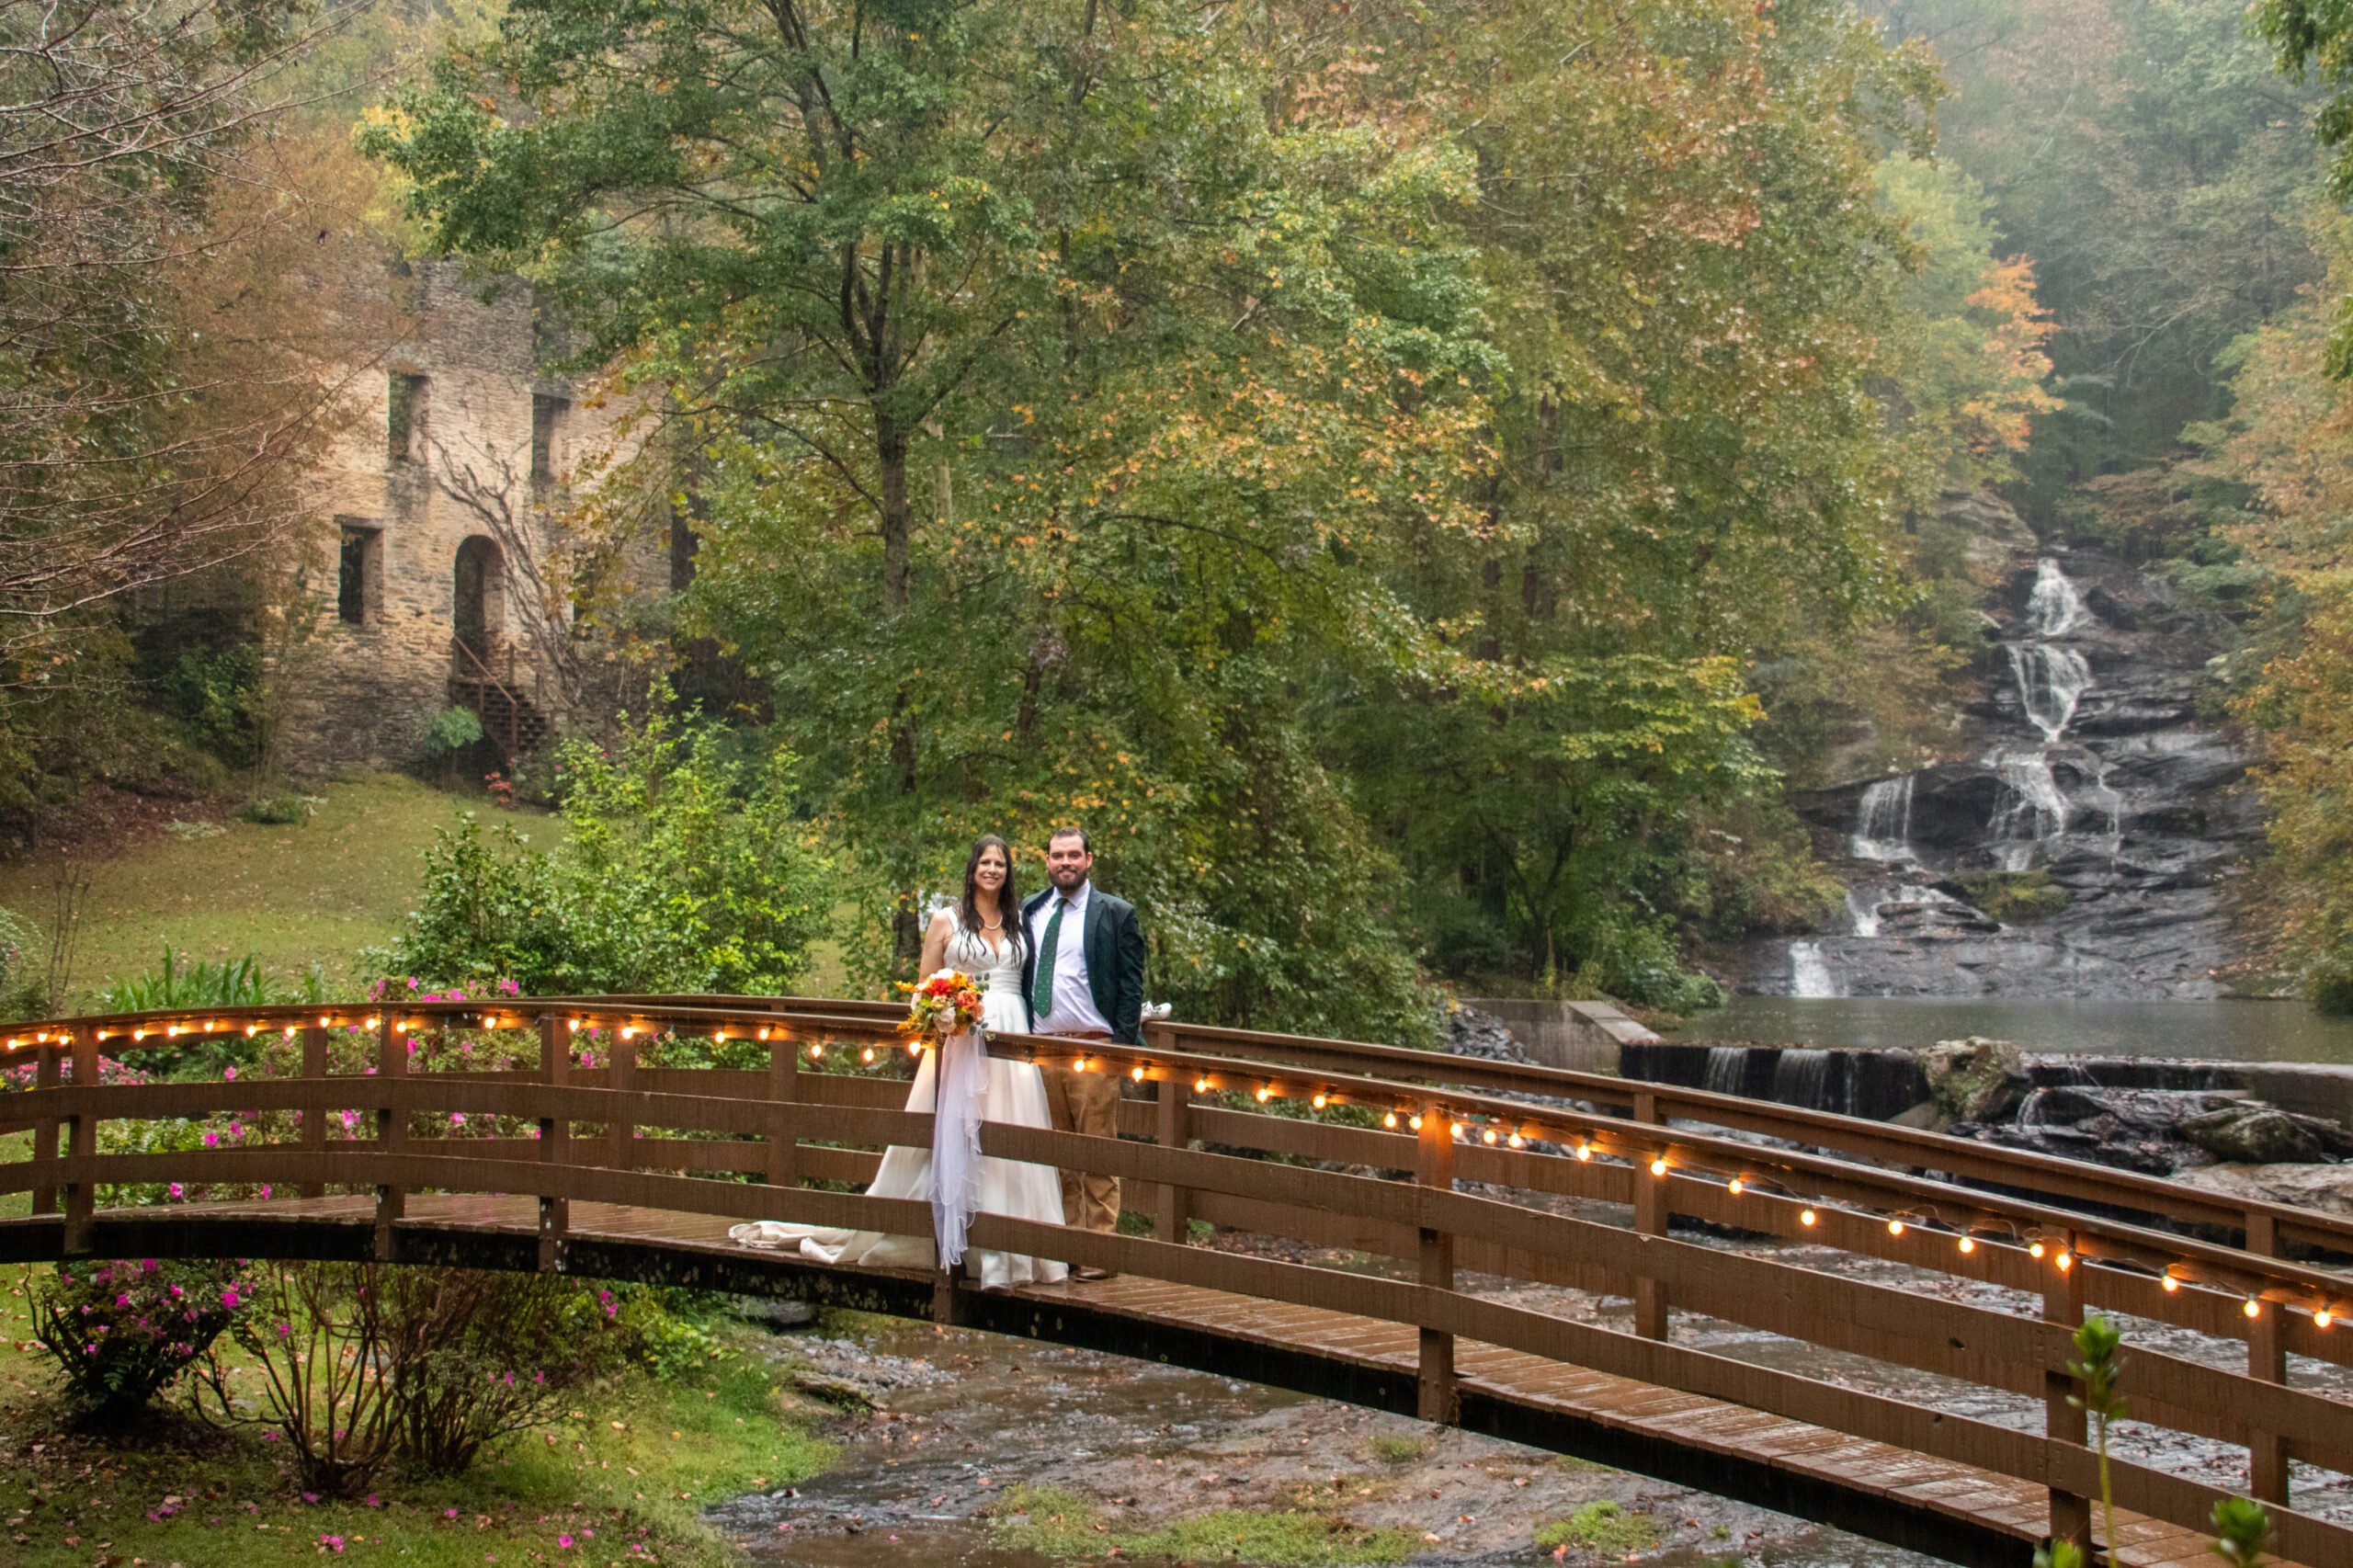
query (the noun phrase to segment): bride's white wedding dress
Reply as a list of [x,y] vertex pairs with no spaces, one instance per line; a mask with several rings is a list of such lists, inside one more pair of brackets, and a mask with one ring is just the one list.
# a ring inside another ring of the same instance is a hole
[[[973,1139],[978,1119],[1048,1129],[1051,1124],[1042,1075],[1036,1064],[982,1055],[977,1036],[963,1036],[924,1054],[904,1108],[926,1113],[935,1111],[945,1056],[949,1113],[939,1116],[939,1137]],[[1060,1173],[1053,1167],[976,1154],[949,1149],[947,1185],[961,1188],[961,1212],[979,1211],[1059,1225],[1063,1221]],[[817,1262],[935,1268],[940,1252],[934,1239],[769,1221],[735,1225],[729,1235],[741,1244],[797,1252]],[[1009,942],[1001,953],[979,935],[958,929],[949,938],[944,961],[983,983],[984,1030],[1017,1033],[1027,1030],[1018,949]],[[933,1201],[935,1160],[931,1150],[892,1144],[883,1155],[869,1196]],[[983,1287],[1058,1282],[1067,1275],[1064,1263],[977,1249],[965,1256]],[[943,1222],[961,1246],[961,1224]],[[951,1192],[939,1195],[957,1210]],[[961,1101],[965,1115],[953,1115]]]

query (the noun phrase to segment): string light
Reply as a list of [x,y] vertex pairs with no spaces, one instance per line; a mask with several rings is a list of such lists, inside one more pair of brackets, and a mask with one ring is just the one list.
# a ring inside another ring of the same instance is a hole
[[1274,1096],[1275,1090],[1271,1085],[1262,1085],[1255,1093],[1255,1096],[1258,1103],[1264,1104],[1269,1101]]
[[637,1027],[626,1025],[620,1029],[620,1040],[628,1040],[640,1031]]
[[[578,1032],[583,1028],[583,1019],[574,1017],[568,1020],[568,1029],[572,1032]],[[762,1038],[766,1039],[766,1031],[762,1030]]]
[[1817,1223],[1817,1214],[1815,1210],[1811,1207],[1806,1207],[1801,1210],[1800,1221],[1802,1226],[1813,1227]]
[[1311,1102],[1313,1108],[1319,1110],[1325,1108],[1328,1103],[1328,1097],[1325,1094],[1319,1092],[1313,1096]]
[[1498,1141],[1498,1132],[1492,1127],[1488,1127],[1482,1132],[1482,1141],[1488,1145],[1495,1145]]
[[1509,1147],[1515,1150],[1522,1149],[1527,1142],[1520,1132],[1515,1131],[1506,1140]]
[[2169,1272],[2161,1278],[2161,1285],[2163,1290],[2169,1294],[2177,1292],[2180,1288],[2180,1281]]
[[1384,1115],[1383,1123],[1385,1128],[1393,1130],[1398,1124],[1398,1117],[1394,1111],[1390,1111]]
[[809,1055],[813,1061],[822,1059],[824,1053],[824,1049],[822,1042],[812,1042],[808,1049]]
[[2244,1301],[2242,1309],[2245,1316],[2251,1320],[2259,1318],[2261,1312],[2261,1305],[2257,1298],[2250,1297]]
[[1082,1074],[1086,1073],[1089,1067],[1089,1058],[1083,1053],[1076,1058],[1074,1066],[1074,1071]]
[[322,1014],[319,1018],[320,1027],[330,1027],[333,1021],[331,1015]]
[[1584,1142],[1579,1142],[1575,1151],[1575,1157],[1582,1162],[1589,1162],[1592,1157],[1592,1151],[1590,1145]]
[[381,1021],[380,1017],[371,1015],[365,1021],[365,1027],[371,1028],[378,1027]]
[[165,1032],[167,1039],[176,1038],[180,1031],[178,1024],[166,1025]]
[[2075,1260],[2073,1254],[2063,1249],[2054,1259],[2055,1266],[2063,1273],[2071,1270]]
[[2333,1312],[2325,1307],[2313,1311],[2313,1326],[2317,1329],[2326,1329],[2333,1320]]
[[1450,1137],[1460,1141],[1466,1135],[1467,1128],[1465,1123],[1458,1120],[1450,1122],[1449,1129]]
[[861,1052],[861,1062],[870,1064],[875,1060],[874,1049],[870,1045],[864,1048]]
[[1727,1191],[1729,1195],[1736,1197],[1741,1195],[1745,1189],[1745,1182],[1740,1178],[1736,1177],[1730,1180],[1727,1184]]
[[248,1023],[244,1031],[247,1038],[253,1038],[258,1031],[261,1026],[257,1023]]
[[297,1032],[297,1026],[290,1024],[284,1027],[283,1034],[285,1038],[292,1039]]
[[1140,1084],[1145,1081],[1147,1076],[1147,1071],[1145,1065],[1138,1062],[1131,1070],[1131,1074],[1132,1081]]
[[756,1039],[761,1041],[767,1041],[770,1037],[770,1030],[764,1026],[757,1028],[756,1033]]
[[147,1030],[142,1027],[134,1028],[131,1032],[131,1039],[135,1041],[144,1040]]
[[2028,1250],[2030,1257],[2039,1260],[2044,1256],[2047,1249],[2042,1242],[2038,1239],[2029,1244]]
[[1211,1088],[1211,1080],[1205,1074],[1197,1076],[1193,1085],[1194,1089],[1197,1093],[1206,1093]]
[[1964,1234],[1958,1241],[1958,1250],[1963,1255],[1972,1254],[1976,1246],[1976,1243],[1973,1237]]
[[1409,1127],[1415,1131],[1419,1131],[1423,1126],[1423,1117],[1417,1113],[1409,1118]]
[[1649,1166],[1651,1174],[1655,1177],[1662,1177],[1666,1175],[1668,1168],[1667,1162],[1664,1157],[1652,1159]]
[[1904,1221],[1900,1219],[1891,1219],[1887,1223],[1887,1230],[1891,1236],[1899,1237],[1904,1233],[1906,1229]]

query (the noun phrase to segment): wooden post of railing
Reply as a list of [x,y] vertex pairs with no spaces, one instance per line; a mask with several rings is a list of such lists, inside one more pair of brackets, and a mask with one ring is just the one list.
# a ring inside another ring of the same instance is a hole
[[[387,1009],[381,1019],[377,1056],[378,1092],[386,1098],[375,1117],[379,1154],[394,1156],[406,1153],[408,1119],[405,1110],[394,1104],[400,1083],[408,1075],[408,1042],[396,1007]],[[405,1184],[388,1180],[377,1184],[373,1254],[378,1261],[392,1261],[394,1248],[393,1227],[405,1212]]]
[[[1182,1150],[1188,1147],[1192,1087],[1178,1071],[1171,1068],[1156,1085],[1157,1098],[1155,1137],[1161,1147]],[[1158,1240],[1176,1245],[1187,1245],[1189,1236],[1188,1189],[1173,1181],[1161,1185],[1154,1228]]]
[[[2249,1491],[2256,1500],[2284,1507],[2290,1503],[2290,1484],[2286,1442],[2281,1436],[2254,1428],[2249,1432]],[[2284,1385],[2289,1381],[2281,1312],[2277,1303],[2258,1301],[2258,1314],[2247,1320],[2248,1375],[2253,1378]],[[2279,1256],[2276,1223],[2270,1214],[2250,1210],[2245,1219],[2245,1251],[2270,1258]]]
[[[2045,1370],[2046,1433],[2052,1438],[2078,1445],[2086,1444],[2088,1432],[2086,1413],[2070,1400],[2082,1394],[2081,1384],[2063,1369],[2070,1352]],[[2065,1326],[2071,1332],[2084,1321],[2083,1266],[2079,1260],[2067,1268],[2058,1267],[2054,1258],[2046,1256],[2042,1304],[2044,1321]],[[2066,1540],[2090,1546],[2091,1513],[2088,1497],[2053,1486],[2049,1493],[2050,1534],[2054,1540]],[[2075,1238],[2072,1233],[2053,1241],[2074,1258]]]
[[[1634,1231],[1641,1235],[1665,1237],[1670,1224],[1669,1179],[1652,1176],[1646,1161],[1637,1163],[1634,1174]],[[1634,1331],[1643,1337],[1663,1341],[1669,1337],[1669,1304],[1664,1284],[1654,1278],[1638,1275],[1633,1283]],[[1655,1094],[1638,1089],[1633,1096],[1633,1120],[1652,1127],[1661,1124]]]
[[[322,1080],[327,1075],[328,1048],[328,1030],[312,1023],[301,1029],[301,1076],[307,1080]],[[317,1103],[301,1112],[301,1147],[304,1152],[324,1156],[328,1112],[325,1107],[324,1088],[311,1091]],[[305,1198],[325,1197],[326,1185],[323,1182],[304,1183],[301,1189]]]
[[[767,1179],[770,1185],[796,1188],[801,1183],[793,1110],[777,1110],[767,1142]],[[778,1026],[770,1038],[767,1096],[776,1106],[789,1106],[797,1100],[798,1049],[788,1031]]]
[[[54,1116],[39,1119],[34,1131],[34,1158],[38,1166],[43,1167],[48,1179],[33,1188],[31,1213],[39,1215],[57,1212],[58,1193],[53,1168],[59,1151],[59,1121]],[[43,1044],[37,1051],[36,1088],[55,1089],[60,1085],[63,1046]]]
[[[569,1203],[564,1198],[543,1196],[539,1200],[539,1267],[541,1272],[562,1272],[569,1227]],[[563,1085],[569,1077],[571,1062],[571,1032],[567,1018],[550,1013],[539,1017],[540,1045],[540,1082],[550,1086]],[[538,1121],[540,1162],[543,1167],[560,1166],[567,1162],[570,1121],[567,1118],[542,1116]]]
[[[1417,1414],[1422,1420],[1451,1425],[1459,1420],[1460,1410],[1455,1370],[1453,1335],[1425,1327],[1419,1330]],[[1437,1102],[1424,1102],[1417,1142],[1416,1182],[1427,1189],[1450,1193],[1454,1187],[1455,1152],[1449,1112]],[[1419,1282],[1427,1287],[1450,1290],[1454,1284],[1454,1246],[1450,1232],[1426,1225],[1419,1228]]]
[[[85,1256],[94,1245],[95,1184],[86,1179],[66,1185],[63,1250],[67,1256]],[[76,1090],[85,1091],[98,1086],[100,1076],[98,1042],[94,1029],[83,1028],[72,1031],[72,1083]],[[97,1117],[84,1113],[71,1119],[67,1139],[69,1154],[76,1160],[96,1158]]]
[[[634,1142],[636,1127],[617,1100],[608,1129],[608,1150],[606,1163],[616,1169],[631,1169],[635,1164]],[[634,1039],[617,1036],[608,1055],[608,1089],[625,1093],[634,1088],[638,1048]]]

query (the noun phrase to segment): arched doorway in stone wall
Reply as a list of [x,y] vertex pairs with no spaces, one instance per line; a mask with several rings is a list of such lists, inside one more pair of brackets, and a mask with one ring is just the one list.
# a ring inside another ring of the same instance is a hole
[[461,650],[486,667],[491,664],[494,637],[500,624],[501,552],[495,541],[485,536],[471,536],[460,542],[456,552],[454,573],[453,632]]

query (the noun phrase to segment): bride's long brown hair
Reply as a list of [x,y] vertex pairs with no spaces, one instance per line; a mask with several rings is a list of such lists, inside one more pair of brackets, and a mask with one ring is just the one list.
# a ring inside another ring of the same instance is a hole
[[977,837],[969,855],[959,913],[965,931],[975,936],[982,935],[982,925],[977,911],[977,869],[983,855],[992,847],[1000,852],[1006,862],[1006,879],[997,893],[998,912],[1011,952],[1018,954],[1026,944],[1021,926],[1021,901],[1015,881],[1015,861],[1013,851],[1005,839],[992,833]]

